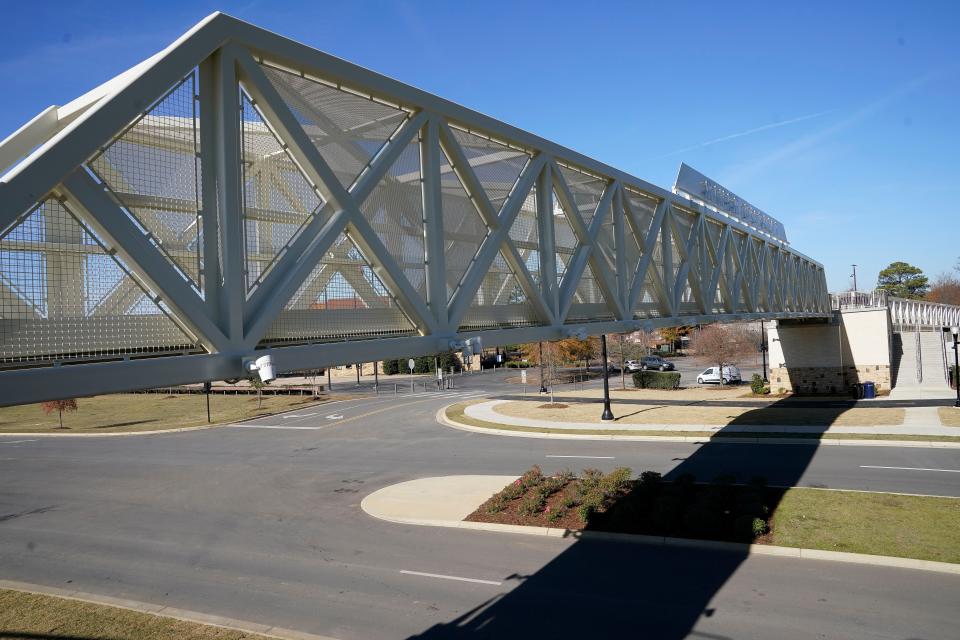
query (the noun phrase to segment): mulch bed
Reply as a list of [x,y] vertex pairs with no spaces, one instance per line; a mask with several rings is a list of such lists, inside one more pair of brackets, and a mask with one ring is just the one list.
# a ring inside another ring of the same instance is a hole
[[[698,483],[688,474],[672,482],[661,481],[658,474],[647,474],[645,480],[629,480],[613,487],[604,484],[613,474],[584,491],[583,477],[572,477],[556,487],[559,481],[543,475],[540,481],[531,469],[519,480],[493,496],[467,517],[467,521],[580,530],[588,530],[737,542],[769,543],[772,514],[784,490],[767,488],[761,478],[747,485],[734,485],[731,478],[720,478],[709,484]],[[554,493],[546,497],[542,509],[535,513],[521,513],[521,506],[532,499],[544,482],[553,483]],[[579,505],[591,500],[585,496],[592,491],[604,495],[593,510],[582,520]],[[754,530],[754,518],[762,520],[763,530]],[[581,497],[576,504],[570,505],[572,495]],[[594,470],[594,479],[603,476]],[[510,493],[519,495],[505,499]]]

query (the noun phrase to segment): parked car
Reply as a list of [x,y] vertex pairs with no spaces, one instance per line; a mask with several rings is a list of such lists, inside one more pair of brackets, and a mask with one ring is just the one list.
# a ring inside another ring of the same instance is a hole
[[675,369],[675,366],[670,362],[658,356],[647,356],[640,359],[640,370],[651,370],[655,369],[661,371],[671,371]]
[[[711,367],[706,369],[698,375],[697,380],[699,384],[721,384],[720,367]],[[740,370],[734,365],[724,365],[722,368],[723,372],[722,377],[723,384],[729,384],[731,383],[738,384],[742,382]]]
[[641,370],[641,363],[639,360],[631,359],[625,361],[624,366],[627,371],[633,373]]

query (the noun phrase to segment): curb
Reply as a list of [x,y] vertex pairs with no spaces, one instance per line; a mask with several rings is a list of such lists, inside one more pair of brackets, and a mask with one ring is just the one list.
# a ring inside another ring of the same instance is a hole
[[735,552],[749,556],[755,555],[787,557],[920,570],[949,574],[960,575],[960,564],[886,556],[778,546],[666,537],[593,531],[582,531],[556,528],[477,522],[383,517],[364,510],[367,514],[378,519],[399,524],[452,528],[538,536],[652,545],[656,546],[679,547]]
[[583,434],[521,431],[473,426],[458,422],[449,418],[445,413],[452,404],[440,409],[436,415],[437,422],[449,427],[470,432],[513,437],[605,441],[629,441],[674,442],[705,444],[709,442],[729,444],[783,444],[817,446],[860,446],[938,448],[960,449],[960,442],[899,440],[839,439],[772,437],[757,438],[733,436],[710,437],[704,436],[660,436]]
[[[139,436],[165,434],[189,432],[213,429],[243,423],[262,418],[280,415],[301,410],[309,407],[299,407],[233,421],[179,428],[129,432],[85,433],[57,433],[35,432],[22,432],[0,433],[0,437],[12,436],[26,436],[42,438],[94,438]],[[326,401],[314,403],[311,407],[340,401]]]
[[331,637],[313,634],[284,628],[155,604],[79,591],[9,580],[0,580],[0,589],[4,589],[49,596],[114,607],[146,614],[248,633],[254,633],[279,640],[337,640]]

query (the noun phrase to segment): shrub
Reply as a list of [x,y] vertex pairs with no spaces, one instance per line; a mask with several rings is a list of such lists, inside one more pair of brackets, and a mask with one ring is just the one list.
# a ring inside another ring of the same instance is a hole
[[517,479],[501,491],[499,495],[506,500],[514,500],[522,496],[525,492],[525,487],[521,484],[521,480]]
[[563,507],[559,507],[551,510],[546,514],[549,521],[554,522],[563,518],[567,514],[567,509]]
[[712,504],[700,502],[691,507],[684,516],[684,524],[689,531],[695,534],[707,537],[713,537],[720,533],[722,528],[722,513],[717,507]]
[[763,393],[764,385],[763,377],[759,374],[753,374],[750,384],[751,391],[755,394],[759,395]]
[[521,515],[530,516],[536,515],[544,509],[546,502],[544,498],[539,492],[535,492],[522,500],[519,506],[518,510]]
[[600,510],[603,504],[603,497],[598,491],[593,491],[583,496],[578,507],[578,518],[584,523],[588,523],[591,515]]
[[659,487],[662,481],[662,476],[659,472],[649,471],[645,471],[640,474],[639,481],[639,486],[643,488],[652,488]]
[[636,388],[665,389],[673,390],[679,388],[681,374],[677,372],[639,371],[632,374],[633,381]]
[[589,468],[583,471],[580,482],[580,492],[582,496],[593,491],[601,482],[603,478],[603,473],[598,469]]
[[607,500],[617,496],[622,493],[629,487],[632,470],[629,468],[621,467],[616,469],[602,479],[598,487],[602,491],[603,497]]
[[574,485],[570,485],[563,493],[560,500],[561,505],[566,508],[571,508],[578,505],[580,501],[580,496],[578,488]]
[[542,469],[538,465],[534,465],[520,477],[520,484],[524,490],[537,486],[543,479]]
[[507,500],[501,494],[493,496],[486,508],[487,513],[492,514],[499,513],[505,509]]
[[744,541],[753,541],[768,532],[767,522],[760,518],[748,515],[744,515],[737,518],[734,522],[734,532],[737,538]]

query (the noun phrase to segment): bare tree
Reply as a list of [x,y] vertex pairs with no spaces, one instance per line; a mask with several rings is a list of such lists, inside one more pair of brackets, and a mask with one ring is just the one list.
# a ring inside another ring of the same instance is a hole
[[59,400],[49,401],[42,403],[42,409],[48,415],[54,411],[58,411],[59,423],[59,428],[64,429],[62,416],[64,411],[72,412],[78,410],[77,400],[73,399],[65,399]]
[[723,369],[725,365],[736,364],[740,358],[751,351],[752,337],[749,332],[739,325],[726,325],[713,324],[705,326],[698,332],[692,335],[691,347],[697,354],[706,358],[720,367],[720,383],[723,384]]
[[250,386],[256,389],[257,393],[258,411],[262,406],[262,390],[266,387],[266,383],[257,375],[253,375],[248,378],[248,382]]

